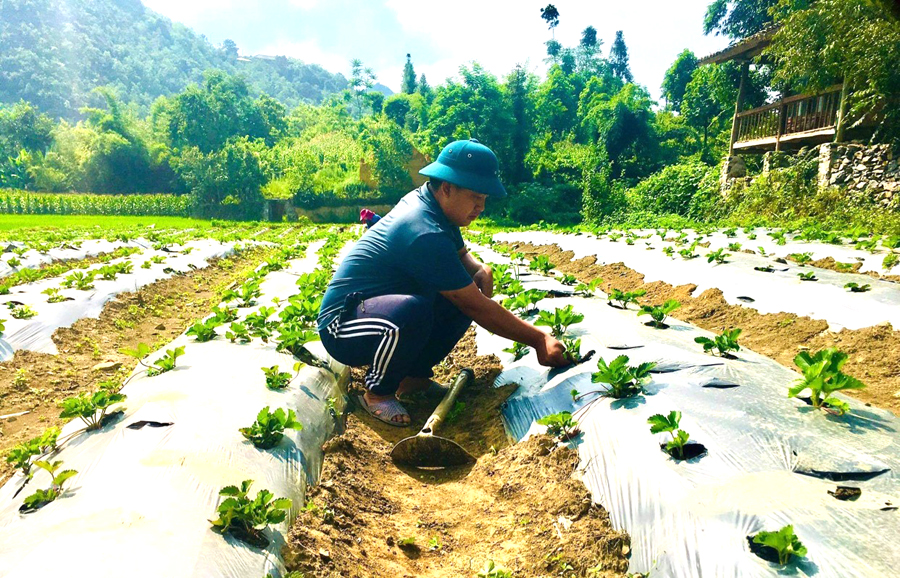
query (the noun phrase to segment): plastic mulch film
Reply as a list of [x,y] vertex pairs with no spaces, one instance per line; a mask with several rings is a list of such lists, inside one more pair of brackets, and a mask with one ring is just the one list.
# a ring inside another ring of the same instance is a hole
[[43,253],[30,249],[21,257],[19,257],[20,265],[15,268],[9,267],[7,260],[14,255],[12,252],[13,248],[24,247],[23,243],[0,242],[0,250],[4,258],[0,262],[0,279],[24,268],[37,268],[55,261],[78,260],[91,256],[111,252],[122,247],[130,247],[147,248],[152,244],[143,239],[132,240],[127,242],[117,241],[110,241],[103,239],[91,239],[78,242],[78,246],[65,244],[50,249]]
[[[132,273],[120,274],[113,280],[104,280],[97,276],[93,282],[94,288],[88,290],[60,289],[60,294],[72,299],[58,303],[47,303],[47,295],[41,293],[46,289],[60,286],[61,277],[44,279],[33,283],[13,287],[10,294],[0,296],[0,308],[11,302],[22,303],[36,311],[37,315],[29,319],[13,319],[1,308],[0,317],[7,319],[5,329],[0,339],[0,362],[11,358],[16,350],[22,349],[51,354],[58,353],[52,337],[57,328],[70,326],[79,319],[99,316],[106,303],[122,292],[134,291],[141,287],[171,276],[176,271],[184,272],[206,267],[210,259],[225,256],[233,252],[234,243],[220,243],[216,240],[190,241],[184,246],[192,248],[188,254],[147,249],[140,255],[111,260],[108,265],[130,260],[133,264]],[[165,256],[165,261],[145,269],[140,266],[154,256]],[[87,270],[94,270],[106,264],[97,264]]]
[[[673,285],[696,284],[695,296],[710,288],[720,288],[727,303],[751,307],[763,314],[785,312],[827,321],[833,330],[863,328],[887,322],[900,328],[900,284],[852,273],[844,273],[792,263],[783,264],[762,256],[733,251],[725,264],[708,263],[705,256],[710,250],[734,241],[721,235],[711,237],[711,249],[695,248],[698,258],[686,260],[677,255],[668,258],[660,248],[671,245],[676,251],[687,247],[661,241],[658,236],[648,239],[639,239],[629,246],[621,239],[617,242],[587,234],[578,235],[528,231],[496,234],[495,239],[508,242],[528,242],[534,244],[556,244],[565,250],[573,251],[575,259],[595,255],[601,264],[621,262],[645,276],[646,283],[660,280]],[[768,249],[781,256],[811,250],[807,243],[790,242],[784,247],[768,242]],[[843,287],[848,282],[871,285],[871,291],[854,294]],[[801,281],[797,274],[814,271],[818,281]],[[849,248],[825,246],[835,251],[866,253]],[[749,249],[767,241],[744,241]],[[771,266],[775,270],[770,273],[754,270],[758,267]],[[648,250],[646,243],[650,243],[656,250]]]
[[[127,397],[124,415],[94,433],[83,432],[80,419],[68,423],[60,436],[61,450],[47,459],[64,461],[63,467],[80,472],[68,482],[66,494],[32,514],[18,512],[25,496],[49,485],[49,476],[40,470],[20,493],[23,477],[18,473],[0,489],[0,575],[9,578],[40,575],[119,576],[125,567],[130,576],[179,578],[282,575],[284,570],[280,555],[290,523],[303,505],[307,484],[318,480],[322,463],[322,443],[332,434],[337,422],[326,401],[333,397],[340,413],[344,401],[339,391],[349,377],[349,369],[331,360],[329,371],[305,365],[284,391],[267,390],[261,368],[275,365],[290,372],[296,360],[289,354],[276,352],[274,343],[232,344],[223,337],[224,327],[219,328],[220,337],[202,344],[182,335],[165,347],[186,346],[175,370],[150,378],[140,367],[122,391]],[[251,497],[263,488],[294,502],[287,519],[265,531],[271,542],[266,549],[251,547],[226,534],[214,532],[209,520],[216,517],[220,488],[252,479]],[[281,442],[272,450],[258,450],[237,431],[253,423],[259,410],[264,407],[294,409],[304,428],[300,431],[287,430]],[[315,257],[303,259],[301,265],[268,274],[261,287],[266,302],[295,293],[298,273],[314,268]],[[313,354],[326,358],[319,343],[308,344]]]
[[[602,293],[595,298],[547,298],[538,304],[545,311],[571,303],[586,319],[568,330],[582,340],[582,352],[597,350],[588,362],[565,371],[540,367],[533,352],[517,362],[501,350],[510,342],[478,329],[479,354],[496,353],[506,368],[495,384],[518,383],[520,388],[506,402],[502,414],[509,433],[517,440],[543,429],[534,422],[542,416],[571,410],[583,433],[574,442],[580,455],[583,479],[596,501],[609,511],[612,525],[629,533],[633,544],[629,570],[664,577],[756,577],[788,575],[836,578],[891,576],[900,560],[900,482],[895,472],[900,471],[900,419],[841,395],[853,412],[840,418],[812,408],[801,400],[787,398],[787,388],[799,377],[792,371],[752,351],[742,350],[734,361],[708,355],[692,339],[711,334],[676,320],[667,320],[670,329],[659,330],[644,326],[647,317],[608,306]],[[590,381],[599,357],[609,361],[624,353],[633,365],[649,360],[659,363],[644,395],[624,400],[590,396],[574,403],[571,390],[583,394],[601,388]],[[751,553],[747,537],[761,530],[776,530],[790,523],[809,552],[807,558],[783,570]],[[707,449],[703,456],[677,462],[660,448],[669,434],[651,434],[647,418],[675,410],[682,411],[681,428]],[[857,501],[840,501],[828,494],[841,484],[863,489]],[[555,282],[531,275],[522,278],[525,287],[553,288]],[[484,251],[485,261],[501,262]]]

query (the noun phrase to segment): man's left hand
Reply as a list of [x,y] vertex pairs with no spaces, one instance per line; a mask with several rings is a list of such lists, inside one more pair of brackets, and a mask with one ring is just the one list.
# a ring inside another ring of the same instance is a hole
[[472,276],[473,280],[478,288],[486,297],[491,298],[493,294],[493,276],[491,268],[482,263],[480,269]]

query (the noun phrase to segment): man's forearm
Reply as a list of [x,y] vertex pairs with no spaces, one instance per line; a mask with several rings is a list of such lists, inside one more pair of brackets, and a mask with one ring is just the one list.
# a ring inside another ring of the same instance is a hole
[[535,347],[547,337],[545,333],[515,316],[496,302],[486,297],[469,306],[461,308],[462,312],[471,318],[479,325],[492,332],[502,337]]

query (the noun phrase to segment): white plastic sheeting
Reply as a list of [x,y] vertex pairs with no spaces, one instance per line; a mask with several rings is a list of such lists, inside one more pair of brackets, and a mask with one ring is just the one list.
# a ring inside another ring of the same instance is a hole
[[[63,460],[64,468],[78,470],[64,496],[30,515],[17,511],[25,496],[50,484],[42,471],[14,498],[23,480],[18,473],[0,491],[0,576],[12,578],[55,575],[117,577],[124,572],[135,577],[257,577],[284,572],[280,556],[286,530],[302,504],[307,483],[318,480],[322,459],[321,446],[336,424],[326,407],[328,397],[339,398],[338,379],[347,380],[348,368],[331,361],[332,372],[305,366],[284,392],[267,390],[261,367],[276,365],[289,372],[294,364],[292,355],[276,352],[274,343],[231,344],[222,336],[203,344],[182,336],[165,347],[186,346],[175,370],[150,378],[140,369],[122,391],[128,396],[124,417],[94,433],[79,432],[80,419],[66,425],[60,439],[69,438],[52,460]],[[250,495],[263,488],[294,501],[288,519],[266,531],[271,543],[264,551],[213,531],[209,520],[215,518],[219,490],[226,485],[239,485],[245,479],[255,479]],[[288,430],[280,444],[271,450],[259,450],[243,438],[237,429],[252,424],[260,408],[293,408],[304,427],[300,432]],[[296,293],[296,275],[314,268],[314,256],[292,262],[288,269],[269,274],[261,286],[265,296],[261,304]],[[320,344],[312,343],[309,349],[324,358]],[[143,422],[153,422],[138,429],[128,427]]]
[[[0,278],[8,276],[23,268],[36,268],[55,261],[68,260],[79,260],[87,257],[110,252],[122,247],[130,247],[147,248],[153,244],[144,239],[137,239],[126,242],[116,241],[110,241],[103,239],[92,239],[78,242],[78,247],[64,243],[60,246],[50,249],[45,253],[40,253],[36,250],[30,248],[22,257],[18,257],[21,263],[17,268],[10,267],[7,262],[9,258],[16,256],[11,251],[3,253],[3,258],[0,262]],[[0,246],[4,248],[23,246],[19,243],[0,242]]]
[[[514,382],[521,385],[502,408],[505,425],[516,440],[541,429],[534,422],[544,415],[572,410],[584,434],[576,440],[585,482],[595,500],[608,510],[614,527],[628,531],[632,540],[630,571],[668,577],[752,578],[787,574],[823,578],[869,578],[894,575],[900,556],[900,483],[895,472],[900,471],[900,419],[840,395],[852,406],[852,413],[841,418],[828,415],[786,395],[797,374],[767,358],[743,349],[733,361],[706,355],[692,339],[711,334],[673,319],[667,331],[645,327],[647,317],[609,307],[601,295],[597,298],[547,298],[538,307],[549,310],[571,303],[586,319],[568,330],[582,339],[582,353],[596,349],[594,358],[569,370],[548,370],[539,366],[533,351],[517,363],[503,349],[509,342],[478,329],[479,353],[496,353],[507,369],[497,377],[496,385]],[[647,394],[628,401],[589,397],[576,403],[569,392],[574,389],[583,394],[599,388],[590,382],[599,356],[609,361],[624,353],[633,363],[659,361]],[[783,570],[750,553],[747,537],[761,530],[776,530],[789,523],[810,551],[806,559]],[[681,427],[709,451],[704,457],[675,462],[658,447],[667,437],[651,434],[647,420],[652,414],[683,411]],[[839,483],[862,488],[862,495],[856,502],[840,502],[826,493]],[[567,289],[550,280],[528,276],[522,279],[526,287]],[[485,250],[481,252],[486,261],[501,262],[501,258]]]
[[[660,251],[663,246],[673,246],[676,250],[687,247],[662,242],[657,235],[650,239],[638,239],[631,247],[621,239],[617,242],[587,234],[577,235],[531,231],[496,234],[494,239],[507,242],[527,242],[537,245],[555,243],[563,249],[573,251],[575,260],[589,255],[595,256],[600,264],[621,262],[645,276],[645,282],[663,281],[673,285],[696,284],[695,296],[710,288],[720,288],[727,303],[752,307],[762,313],[785,312],[827,321],[832,330],[864,328],[886,322],[900,328],[900,284],[851,273],[841,273],[809,266],[801,267],[795,263],[779,264],[770,258],[733,251],[725,264],[708,263],[705,255],[718,246],[727,246],[724,235],[717,241],[713,236],[710,249],[696,248],[697,258],[685,260],[679,256],[669,257]],[[778,249],[777,255],[815,250],[806,243],[790,242],[780,247],[770,243],[766,250]],[[852,293],[843,287],[847,282],[868,283],[872,289],[864,293]],[[814,271],[819,280],[815,282],[801,281],[797,273]],[[753,267],[767,265],[774,267],[774,273],[758,272]],[[853,249],[825,245],[828,249],[850,251],[863,255],[867,254]],[[767,244],[759,239],[744,243],[745,248],[755,248],[756,244]],[[649,251],[645,242],[650,242],[655,249]]]
[[[29,319],[13,319],[4,308],[0,308],[0,318],[6,318],[6,327],[0,339],[0,362],[11,358],[16,350],[22,349],[51,354],[59,353],[51,337],[59,327],[68,327],[81,318],[98,317],[106,303],[122,292],[135,291],[139,288],[173,275],[164,271],[169,268],[178,271],[186,272],[194,268],[205,268],[210,259],[233,253],[234,243],[220,243],[216,241],[200,240],[186,243],[192,250],[186,254],[145,249],[143,254],[112,260],[109,265],[129,260],[133,263],[132,273],[118,275],[115,280],[103,280],[97,277],[92,290],[61,289],[60,293],[73,299],[58,303],[47,303],[47,295],[40,293],[46,288],[59,287],[62,277],[44,279],[33,283],[14,287],[9,295],[0,296],[0,307],[11,301],[19,302],[29,306],[39,314]],[[166,260],[147,269],[140,266],[154,256],[165,256]],[[92,265],[88,270],[96,269],[105,264]]]

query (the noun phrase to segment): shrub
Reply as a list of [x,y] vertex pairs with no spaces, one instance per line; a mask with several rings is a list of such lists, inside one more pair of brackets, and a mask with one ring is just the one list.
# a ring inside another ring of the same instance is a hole
[[625,193],[630,207],[640,210],[647,210],[658,213],[672,213],[684,216],[689,216],[692,200],[701,188],[701,183],[708,172],[716,170],[701,162],[691,162],[683,164],[671,165],[650,176]]

